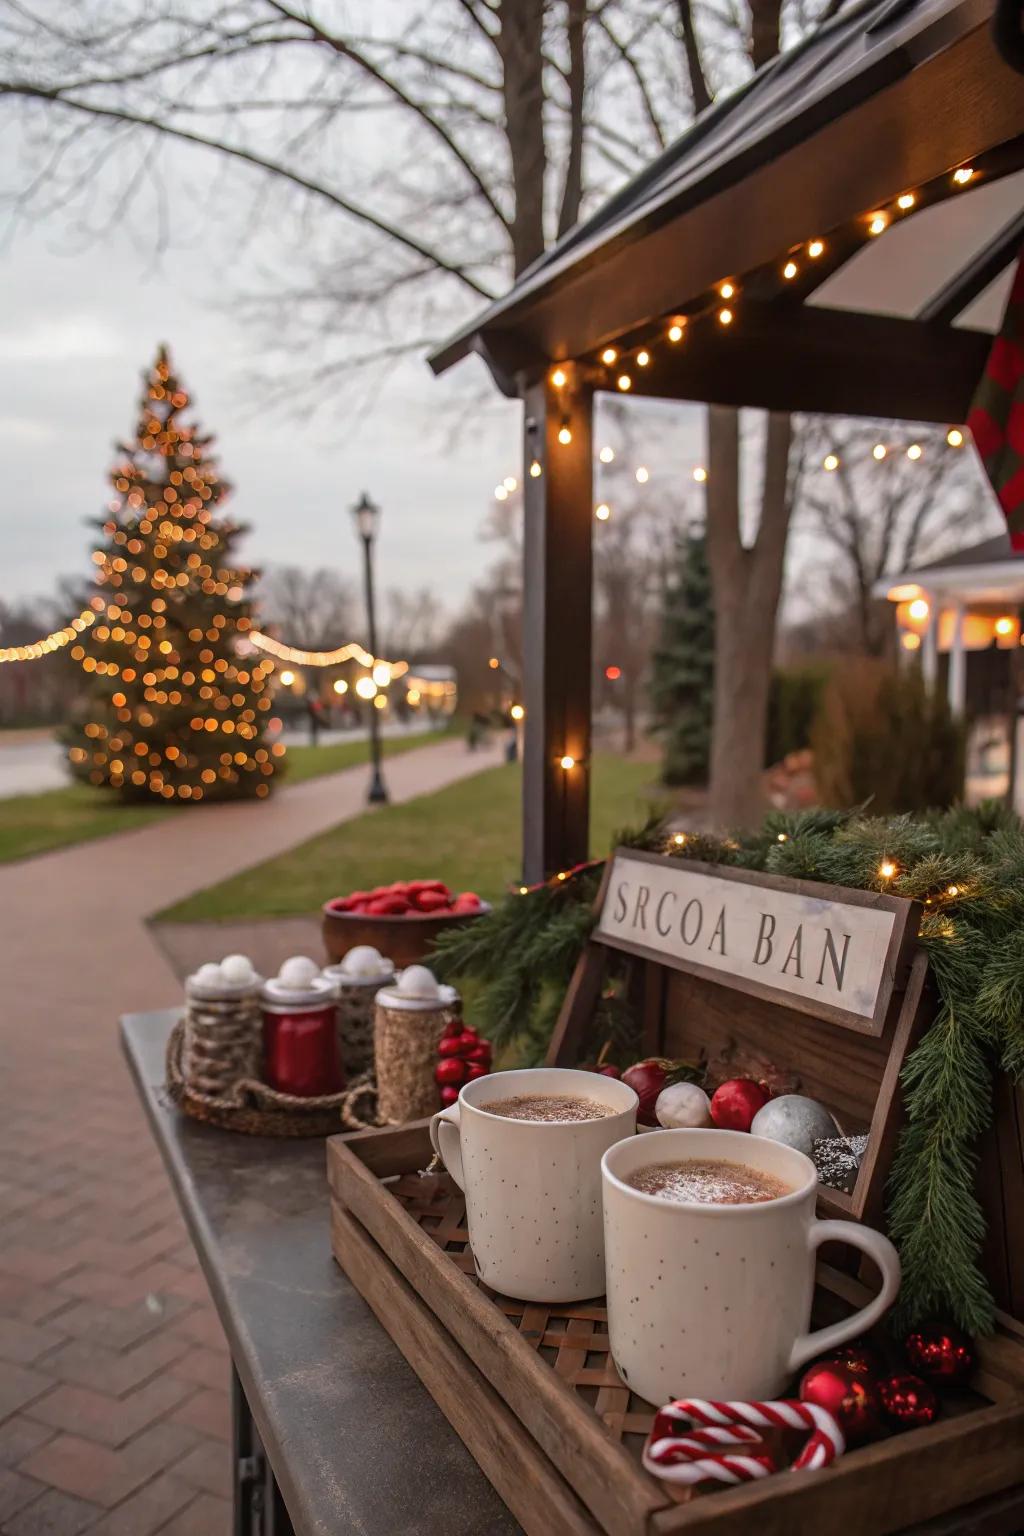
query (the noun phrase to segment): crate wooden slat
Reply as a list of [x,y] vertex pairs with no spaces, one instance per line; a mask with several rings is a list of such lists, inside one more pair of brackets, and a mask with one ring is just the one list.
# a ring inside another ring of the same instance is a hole
[[[1024,1341],[1011,1329],[982,1344],[978,1384],[988,1398],[969,1397],[955,1418],[851,1452],[826,1474],[781,1474],[757,1483],[690,1498],[644,1473],[638,1453],[654,1411],[621,1384],[608,1353],[603,1302],[558,1307],[536,1306],[493,1296],[475,1280],[461,1201],[446,1175],[419,1178],[431,1155],[426,1126],[422,1124],[331,1139],[327,1144],[334,1254],[387,1328],[530,1536],[579,1536],[596,1531],[619,1536],[802,1536],[840,1529],[844,1536],[883,1536],[1013,1485],[1024,1476]],[[821,1266],[818,1293],[829,1308],[860,1305],[864,1289],[853,1276]],[[532,1477],[539,1488],[536,1500],[520,1487]]]

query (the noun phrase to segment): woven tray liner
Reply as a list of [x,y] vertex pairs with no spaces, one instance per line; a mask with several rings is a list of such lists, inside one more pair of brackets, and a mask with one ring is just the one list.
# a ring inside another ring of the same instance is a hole
[[170,1098],[181,1111],[198,1120],[243,1134],[283,1137],[323,1137],[344,1130],[363,1130],[378,1124],[372,1115],[362,1119],[356,1106],[374,1106],[376,1090],[370,1076],[358,1079],[338,1094],[314,1097],[300,1097],[282,1093],[253,1078],[238,1079],[229,1092],[218,1095],[199,1091],[186,1082],[182,1067],[184,1019],[172,1028],[166,1051],[166,1086]]

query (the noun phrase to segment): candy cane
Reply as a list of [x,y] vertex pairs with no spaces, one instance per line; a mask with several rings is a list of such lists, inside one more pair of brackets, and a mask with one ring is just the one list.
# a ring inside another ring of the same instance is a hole
[[[845,1439],[833,1415],[817,1405],[793,1400],[769,1402],[720,1402],[685,1398],[666,1406],[657,1414],[643,1458],[648,1470],[673,1481],[694,1482],[707,1478],[733,1483],[763,1476],[776,1469],[770,1456],[701,1456],[705,1444],[733,1445],[758,1437],[767,1428],[811,1429],[811,1435],[793,1465],[793,1470],[812,1470],[827,1466],[845,1451]],[[704,1430],[692,1428],[694,1424],[707,1426]]]

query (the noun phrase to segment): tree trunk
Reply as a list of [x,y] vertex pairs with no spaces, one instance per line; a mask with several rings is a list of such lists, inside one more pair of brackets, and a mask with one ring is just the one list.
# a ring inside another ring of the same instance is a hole
[[761,771],[764,763],[776,614],[781,591],[789,512],[788,458],[792,431],[789,415],[770,412],[767,424],[760,522],[754,545],[745,549],[741,536],[739,471],[739,413],[731,408],[708,407],[707,549],[712,578],[716,624],[714,715],[710,784],[712,816],[720,827],[751,826],[762,813]]
[[498,10],[500,29],[495,41],[502,63],[504,105],[514,198],[511,235],[516,276],[544,252],[544,195],[546,159],[543,119],[543,24],[545,0],[501,0]]

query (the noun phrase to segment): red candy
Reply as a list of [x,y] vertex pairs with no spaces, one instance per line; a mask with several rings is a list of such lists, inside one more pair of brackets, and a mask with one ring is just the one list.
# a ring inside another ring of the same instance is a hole
[[378,886],[369,891],[355,891],[346,896],[333,899],[327,904],[332,911],[373,916],[462,916],[480,913],[485,905],[474,891],[455,893],[442,881],[437,879],[415,879]]

